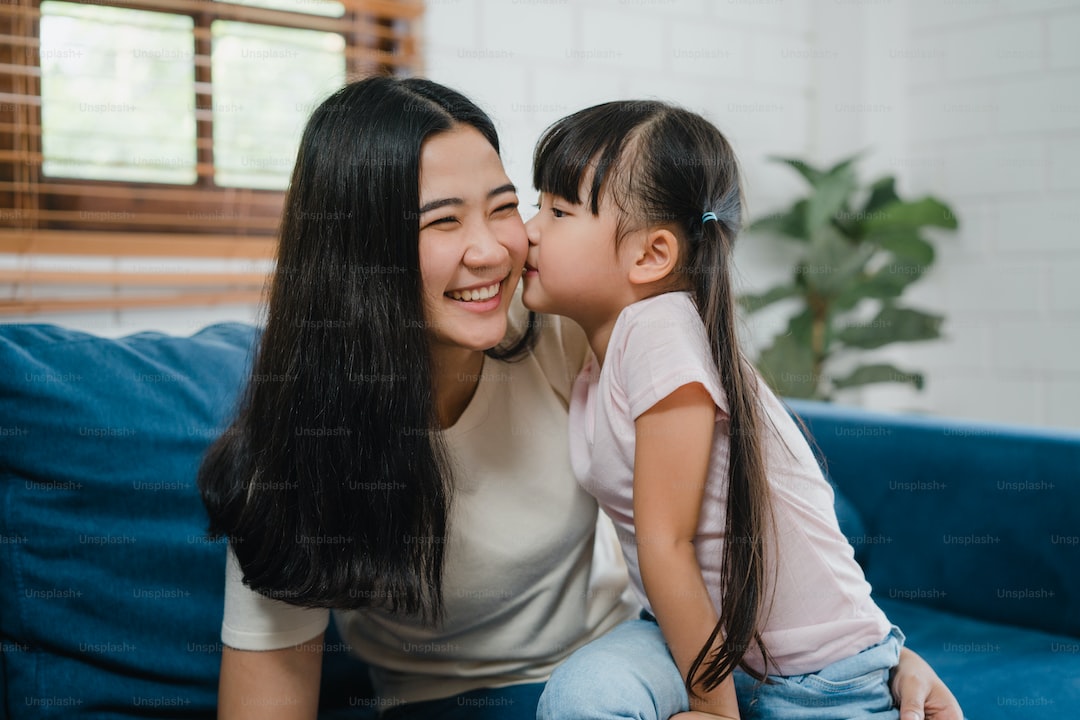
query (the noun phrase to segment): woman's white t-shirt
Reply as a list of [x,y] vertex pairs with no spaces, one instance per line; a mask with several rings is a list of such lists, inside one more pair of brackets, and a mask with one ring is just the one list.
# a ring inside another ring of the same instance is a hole
[[[557,318],[542,316],[539,343],[525,359],[511,363],[485,357],[476,393],[457,423],[443,432],[453,457],[455,486],[446,546],[443,592],[445,617],[439,628],[425,627],[417,618],[374,610],[334,611],[336,623],[355,654],[370,663],[376,691],[384,702],[411,702],[451,696],[476,688],[542,681],[574,650],[631,616],[636,611],[614,533],[605,518],[597,530],[597,503],[579,487],[571,469],[567,444],[568,403],[571,386],[587,355],[588,343],[579,328]],[[228,555],[222,642],[240,650],[271,650],[294,646],[317,636],[328,626],[330,610],[296,607],[261,595],[244,586],[240,569],[231,550]]]

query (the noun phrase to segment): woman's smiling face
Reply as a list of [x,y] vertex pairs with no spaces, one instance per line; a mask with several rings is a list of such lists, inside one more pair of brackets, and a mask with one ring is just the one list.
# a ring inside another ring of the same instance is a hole
[[506,333],[508,307],[520,279],[528,246],[524,226],[518,211],[518,197],[495,149],[480,132],[468,125],[457,125],[453,129],[429,137],[422,145],[420,163],[419,255],[426,317],[434,344],[480,351],[499,345]]

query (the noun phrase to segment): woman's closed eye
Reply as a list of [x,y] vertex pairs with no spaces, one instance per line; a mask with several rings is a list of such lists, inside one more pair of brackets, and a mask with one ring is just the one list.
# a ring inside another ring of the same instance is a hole
[[512,201],[505,203],[497,207],[492,213],[495,215],[503,215],[517,212],[519,204],[516,199]]
[[426,228],[440,226],[446,228],[459,222],[458,217],[452,215],[443,217],[437,218],[427,223],[424,227]]

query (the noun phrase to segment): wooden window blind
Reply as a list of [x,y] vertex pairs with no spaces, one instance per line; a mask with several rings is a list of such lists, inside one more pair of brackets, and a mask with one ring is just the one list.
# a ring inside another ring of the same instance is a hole
[[[95,0],[85,3],[54,0],[7,0],[0,8],[0,255],[12,261],[0,269],[0,314],[69,309],[258,300],[264,280],[260,273],[168,273],[36,269],[19,260],[47,255],[271,259],[284,194],[302,124],[318,101],[345,80],[373,74],[413,75],[420,70],[417,36],[422,2],[383,0]],[[172,287],[171,296],[125,294],[110,306],[108,300],[41,296],[46,287],[73,286]]]

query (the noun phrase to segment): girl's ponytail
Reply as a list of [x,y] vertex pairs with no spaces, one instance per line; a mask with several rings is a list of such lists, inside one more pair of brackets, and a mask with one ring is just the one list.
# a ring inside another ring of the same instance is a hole
[[[730,445],[722,583],[723,599],[719,621],[687,673],[688,691],[698,682],[708,691],[719,685],[738,666],[759,680],[764,678],[742,660],[754,641],[767,667],[769,658],[758,629],[761,625],[767,584],[764,540],[771,516],[762,447],[756,375],[742,354],[737,337],[735,299],[729,267],[732,245],[737,232],[740,206],[736,184],[715,212],[716,218],[703,221],[687,268],[692,279],[693,295],[708,332],[728,406]],[[718,637],[724,638],[716,651],[712,651]]]

